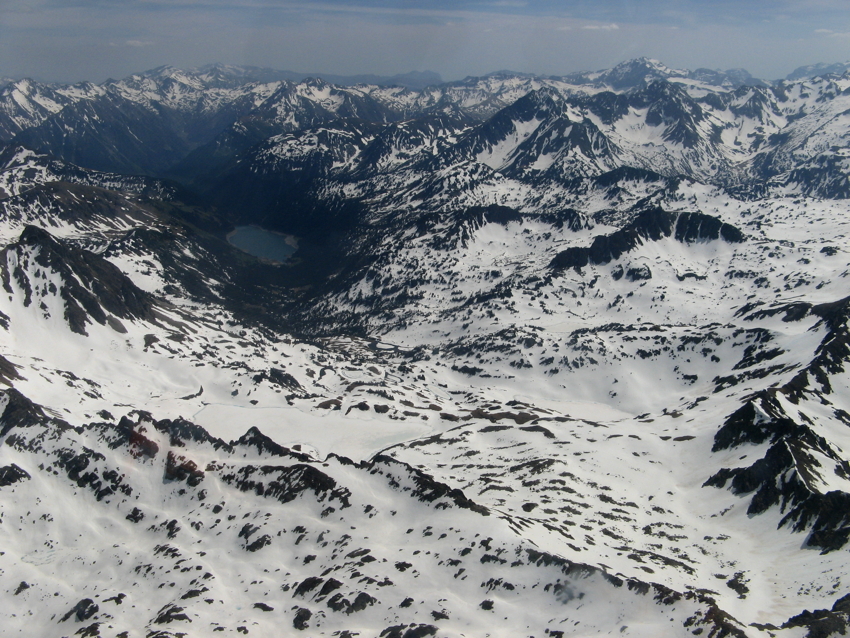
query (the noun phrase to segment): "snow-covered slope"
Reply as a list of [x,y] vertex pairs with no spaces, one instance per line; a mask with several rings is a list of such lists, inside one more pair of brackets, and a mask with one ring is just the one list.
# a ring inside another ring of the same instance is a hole
[[[191,74],[167,67],[118,83],[139,109],[221,113],[229,90],[255,101],[241,124],[272,136],[210,160],[208,201],[161,180],[88,170],[12,144],[0,154],[0,609],[8,635],[71,636],[287,635],[344,636],[833,636],[847,632],[850,529],[849,225],[845,167],[847,75],[752,87],[742,75],[676,71],[644,59],[604,73],[554,79],[501,73],[415,92],[395,87],[336,87],[317,80],[262,85],[221,67]],[[261,262],[227,244],[226,233],[241,222],[299,235],[299,251],[282,266]]]

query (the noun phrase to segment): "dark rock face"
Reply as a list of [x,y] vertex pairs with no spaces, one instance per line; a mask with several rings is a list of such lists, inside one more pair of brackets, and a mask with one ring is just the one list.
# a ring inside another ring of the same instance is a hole
[[31,476],[24,470],[15,464],[12,464],[8,466],[0,467],[0,487],[6,487],[18,482],[31,478]]
[[429,636],[435,636],[438,630],[437,626],[421,624],[412,626],[402,625],[389,627],[383,630],[380,634],[380,638],[425,638]]
[[293,621],[293,625],[296,629],[300,630],[304,630],[310,627],[308,622],[312,616],[312,612],[306,608],[298,608],[295,614]]
[[630,94],[632,105],[648,106],[646,121],[651,126],[665,125],[664,139],[669,142],[679,144],[687,148],[694,148],[702,140],[697,126],[705,117],[703,110],[686,92],[683,88],[663,80],[657,80]]
[[99,606],[91,599],[86,598],[86,599],[81,600],[69,611],[61,618],[59,622],[65,622],[73,616],[77,622],[82,622],[89,619],[99,611]]
[[641,213],[631,222],[619,230],[609,235],[596,237],[590,247],[572,247],[557,254],[550,264],[550,268],[557,270],[573,268],[578,270],[590,264],[603,265],[618,259],[624,254],[636,248],[646,241],[657,241],[670,236],[683,243],[691,243],[721,239],[730,243],[739,243],[744,241],[744,235],[740,230],[711,216],[695,212],[674,213],[658,208],[652,208]]
[[[850,466],[825,438],[817,433],[813,422],[801,412],[795,419],[785,411],[777,398],[779,392],[794,404],[813,397],[823,400],[832,392],[829,376],[843,372],[850,357],[850,339],[848,335],[848,318],[850,314],[850,301],[846,299],[792,312],[791,320],[804,316],[810,312],[820,317],[819,326],[825,328],[826,333],[812,362],[781,388],[759,391],[751,400],[728,417],[715,436],[713,451],[728,449],[749,443],[770,443],[765,455],[748,467],[721,470],[708,479],[704,485],[722,488],[728,485],[735,494],[753,494],[747,513],[756,515],[778,505],[784,514],[779,527],[787,525],[797,532],[808,531],[807,546],[820,548],[825,553],[843,548],[850,539],[850,493],[835,490],[824,493],[820,477],[831,474],[850,479]],[[788,308],[782,307],[778,311],[788,313]]]
[[[752,443],[759,444],[770,438],[772,444],[781,437],[792,435],[797,427],[796,423],[785,415],[776,399],[770,395],[763,395],[760,401],[749,401],[727,418],[723,425],[715,435],[712,450],[714,452],[735,447],[744,443]],[[767,417],[760,418],[758,410]]]
[[835,602],[831,610],[822,609],[813,611],[806,610],[790,619],[782,625],[783,629],[787,628],[802,627],[809,629],[806,638],[829,638],[830,636],[845,635],[850,627],[850,611],[847,604],[848,597],[845,596]]
[[127,417],[123,416],[113,431],[113,438],[110,444],[110,449],[116,449],[125,445],[133,457],[138,459],[143,457],[150,458],[154,458],[160,450],[158,444],[147,437],[138,430],[137,424]]
[[255,539],[255,540],[250,543],[246,545],[245,549],[250,552],[256,552],[265,547],[271,544],[272,541],[270,535],[265,534]]
[[388,456],[378,454],[371,463],[374,468],[382,470],[390,477],[397,472],[409,473],[410,477],[416,485],[415,489],[411,491],[411,496],[418,498],[422,501],[432,503],[441,499],[445,498],[453,502],[456,506],[478,512],[485,515],[489,515],[489,510],[466,497],[461,490],[446,485],[435,480],[430,476],[406,465]]
[[[667,180],[660,174],[649,170],[627,166],[622,166],[602,174],[597,177],[593,178],[593,183],[599,187],[604,188],[615,186],[622,181],[643,182],[659,182],[663,183]],[[624,114],[628,114],[628,107],[626,104]]]
[[[11,387],[12,385],[12,381],[17,380],[21,378],[17,370],[17,367],[0,354],[0,383],[4,384]],[[8,321],[6,326],[8,329]]]
[[347,489],[338,487],[333,479],[311,465],[299,464],[287,467],[262,466],[258,468],[254,466],[243,467],[232,473],[228,472],[221,475],[222,481],[232,484],[242,491],[252,491],[268,498],[275,498],[284,504],[298,497],[300,493],[306,490],[312,491],[318,496],[329,501],[338,500],[342,507],[349,507],[348,497],[349,493]]
[[849,475],[850,470],[825,441],[816,437],[806,428],[800,427],[793,433],[780,438],[768,450],[765,456],[749,467],[721,470],[706,481],[705,486],[724,488],[728,483],[735,494],[752,494],[747,514],[758,515],[778,505],[785,514],[779,523],[780,528],[787,525],[797,532],[810,531],[805,545],[822,549],[824,553],[842,548],[850,539],[850,494],[837,491],[822,493],[812,486],[814,477],[833,468],[823,467],[812,455],[813,451],[836,460],[835,471]]
[[[93,321],[106,326],[110,315],[124,319],[138,319],[154,321],[153,298],[139,288],[115,266],[98,255],[65,244],[55,239],[47,232],[35,226],[26,226],[17,243],[7,246],[0,255],[0,277],[7,293],[13,292],[10,282],[12,276],[24,291],[24,306],[32,304],[33,287],[21,263],[28,263],[31,254],[33,267],[50,268],[62,277],[62,285],[58,293],[65,303],[65,319],[72,331],[87,336],[86,326]],[[15,253],[17,266],[10,271],[10,253]]]
[[523,218],[519,212],[511,208],[494,204],[486,207],[475,207],[468,209],[467,214],[471,219],[473,219],[480,225],[486,222],[491,223],[495,223],[506,226],[511,222],[521,222]]
[[261,372],[253,377],[254,383],[259,383],[266,379],[273,384],[292,391],[303,392],[303,388],[293,376],[286,372],[276,368],[271,368],[266,372]]
[[682,213],[677,217],[675,229],[675,239],[683,243],[691,243],[703,241],[722,239],[728,243],[742,243],[745,239],[744,235],[737,227],[721,222],[718,218],[700,213]]
[[344,613],[349,615],[363,610],[377,602],[377,599],[364,592],[359,592],[353,602],[346,598],[340,593],[335,594],[328,600],[327,604],[329,608],[336,612]]
[[[5,435],[14,428],[28,428],[51,420],[41,407],[35,404],[17,390],[13,388],[4,391],[9,400],[0,419],[0,436]],[[71,427],[62,421],[56,420],[57,427]]]
[[153,426],[159,431],[169,435],[170,444],[177,447],[183,447],[185,441],[189,441],[202,444],[208,444],[214,449],[233,450],[230,446],[220,439],[211,436],[205,429],[198,425],[181,418],[173,419],[175,420],[165,419],[158,421],[153,421],[149,414],[145,414],[153,422]]
[[230,444],[234,447],[244,447],[254,449],[260,455],[265,455],[294,458],[301,462],[305,462],[310,460],[310,456],[296,452],[278,444],[264,434],[257,428],[253,425],[241,438]]
[[626,278],[630,281],[644,281],[652,278],[652,274],[648,265],[642,265],[641,266],[631,267],[626,271]]
[[176,621],[182,621],[191,622],[191,620],[185,612],[184,614],[185,608],[171,604],[167,604],[158,614],[154,621],[155,624],[169,624]]
[[139,508],[135,507],[133,509],[125,518],[135,523],[137,523],[144,519],[144,514]]
[[298,585],[293,592],[293,596],[300,596],[302,597],[311,592],[324,582],[324,578],[313,576],[307,578]]
[[195,462],[182,456],[175,455],[173,451],[169,451],[167,456],[164,477],[165,480],[176,481],[186,481],[188,485],[195,487],[200,484],[204,477],[204,472],[200,470]]

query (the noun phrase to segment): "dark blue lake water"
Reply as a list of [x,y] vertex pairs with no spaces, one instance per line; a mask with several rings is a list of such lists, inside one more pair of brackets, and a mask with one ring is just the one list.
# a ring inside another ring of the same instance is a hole
[[256,226],[238,226],[227,238],[229,243],[243,251],[260,258],[278,262],[285,262],[297,249],[297,241],[295,237],[272,232]]

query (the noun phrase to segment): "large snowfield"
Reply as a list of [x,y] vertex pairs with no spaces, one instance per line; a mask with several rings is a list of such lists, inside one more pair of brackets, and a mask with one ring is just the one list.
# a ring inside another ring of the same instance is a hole
[[[846,172],[848,75],[806,79],[771,88],[711,86],[642,60],[662,80],[616,91],[595,75],[582,80],[496,76],[416,91],[379,87],[334,87],[320,81],[257,83],[211,90],[204,75],[171,69],[102,86],[51,88],[22,82],[4,87],[3,126],[47,134],[46,123],[118,93],[140,108],[198,112],[235,104],[264,119],[274,134],[241,153],[224,175],[256,192],[284,176],[315,171],[303,191],[329,209],[349,197],[362,208],[344,243],[351,261],[287,306],[299,330],[288,331],[267,312],[268,299],[232,297],[246,255],[178,216],[174,184],[81,167],[10,142],[0,164],[0,636],[142,637],[239,635],[364,637],[731,636],[823,637],[846,634],[850,609],[850,335],[850,203]],[[377,103],[396,119],[364,123]],[[225,130],[219,148],[236,138]]]

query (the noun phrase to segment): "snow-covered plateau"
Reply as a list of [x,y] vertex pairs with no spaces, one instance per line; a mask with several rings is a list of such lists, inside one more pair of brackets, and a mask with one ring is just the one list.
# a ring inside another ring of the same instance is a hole
[[[635,636],[827,638],[850,630],[850,71],[763,82],[741,72],[682,71],[642,58],[605,71],[552,78],[503,73],[420,89],[285,79],[268,70],[217,66],[188,71],[166,67],[105,84],[49,85],[19,79],[0,89],[0,635],[49,637],[312,636],[399,638]],[[257,259],[227,243],[227,233],[249,223],[297,239],[297,252],[284,264]]]

